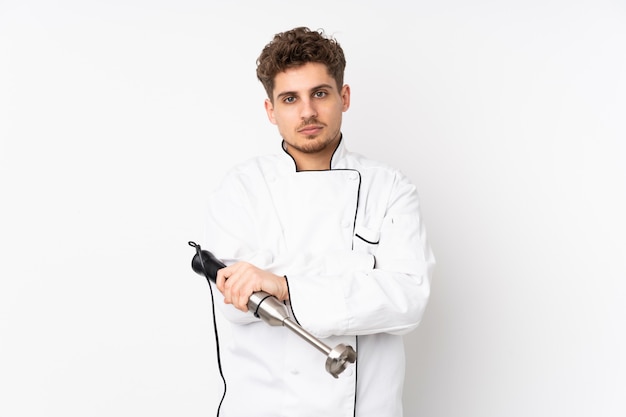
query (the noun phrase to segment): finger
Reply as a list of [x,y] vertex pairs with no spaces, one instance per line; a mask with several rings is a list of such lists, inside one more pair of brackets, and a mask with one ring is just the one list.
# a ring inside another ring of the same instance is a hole
[[224,302],[227,304],[233,304],[233,306],[241,310],[241,306],[239,302],[242,284],[244,285],[240,271],[240,265],[237,263],[223,269],[223,276],[222,293],[224,296]]
[[230,265],[222,268],[217,271],[216,281],[216,285],[220,291],[220,292],[224,293],[227,289],[227,281],[232,278],[236,273],[239,268],[237,263]]
[[246,293],[240,293],[238,299],[238,307],[241,311],[246,312],[248,311],[248,307],[247,305],[249,300],[249,296],[246,295]]
[[239,309],[242,311],[248,311],[248,301],[250,301],[250,297],[252,294],[252,289],[249,282],[247,282],[244,287],[240,288],[239,291],[239,301],[238,299],[239,305]]
[[247,289],[247,285],[245,281],[238,280],[234,284],[230,290],[230,299],[235,307],[240,310],[244,312],[248,312],[247,304],[249,299],[250,293]]
[[245,300],[245,294],[245,290],[243,290],[245,283],[241,279],[239,274],[235,273],[235,274],[229,276],[224,285],[224,301],[228,304],[232,304],[236,308],[243,311],[247,311],[246,306],[242,304],[242,299],[246,301],[243,303],[247,305],[247,300]]
[[222,268],[217,271],[216,278],[216,285],[219,291],[223,293],[224,293],[224,287],[226,279],[225,272],[226,268]]

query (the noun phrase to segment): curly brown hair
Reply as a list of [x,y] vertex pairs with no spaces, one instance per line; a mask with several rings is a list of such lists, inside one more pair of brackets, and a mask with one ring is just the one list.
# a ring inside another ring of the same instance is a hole
[[306,27],[298,27],[291,30],[276,34],[271,42],[266,45],[257,60],[257,77],[265,89],[269,99],[273,100],[274,79],[277,74],[291,68],[298,67],[310,62],[321,63],[326,65],[329,75],[336,81],[338,89],[342,88],[346,62],[343,50],[339,44],[334,38],[326,36],[322,30],[313,31]]

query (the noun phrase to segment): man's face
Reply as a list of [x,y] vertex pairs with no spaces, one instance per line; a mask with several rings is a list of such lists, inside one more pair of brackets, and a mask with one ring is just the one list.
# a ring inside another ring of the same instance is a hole
[[324,64],[316,63],[308,63],[300,67],[289,69],[276,75],[274,82],[273,101],[266,100],[265,106],[270,122],[276,125],[287,146],[287,150],[296,160],[326,156],[330,158],[340,137],[342,114],[349,108],[350,98],[350,91],[349,86],[345,85],[339,90],[334,79],[329,75]]

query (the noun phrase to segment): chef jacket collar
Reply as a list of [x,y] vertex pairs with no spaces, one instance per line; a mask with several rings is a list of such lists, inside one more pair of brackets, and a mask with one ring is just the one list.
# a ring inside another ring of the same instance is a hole
[[[333,154],[331,158],[330,170],[344,168],[343,165],[344,157],[347,152],[345,148],[342,134],[339,140],[339,143]],[[281,144],[282,152],[284,158],[289,165],[290,169],[296,170],[296,163],[292,156],[287,152],[286,147],[284,139]]]

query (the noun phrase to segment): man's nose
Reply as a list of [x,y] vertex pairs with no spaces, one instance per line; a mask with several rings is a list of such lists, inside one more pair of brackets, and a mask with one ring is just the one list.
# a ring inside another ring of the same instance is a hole
[[301,114],[302,119],[308,119],[312,118],[317,117],[317,112],[316,107],[312,100],[308,99],[310,100],[304,100],[300,103],[302,103]]

